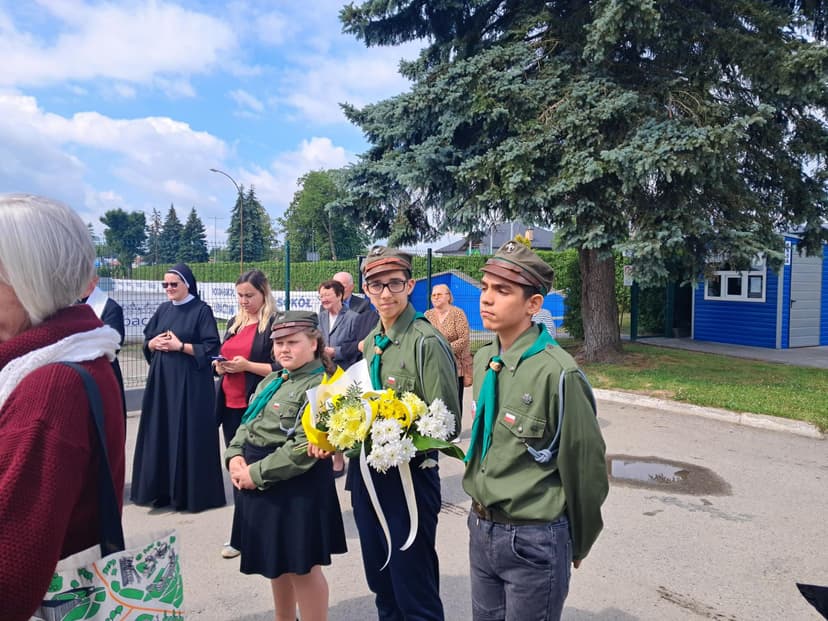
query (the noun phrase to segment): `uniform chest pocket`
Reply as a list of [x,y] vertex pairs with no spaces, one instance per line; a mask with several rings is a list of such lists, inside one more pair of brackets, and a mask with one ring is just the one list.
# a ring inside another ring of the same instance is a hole
[[543,436],[546,424],[546,421],[518,406],[504,406],[500,411],[497,422],[501,429],[508,430],[509,433],[521,440],[537,439]]
[[273,405],[275,415],[278,416],[280,430],[286,433],[290,431],[296,426],[299,415],[299,409],[302,404],[298,401],[292,401],[282,400]]
[[384,388],[391,388],[399,393],[408,392],[414,392],[416,387],[416,379],[414,376],[402,371],[403,372],[398,371],[395,373],[390,375],[385,379]]

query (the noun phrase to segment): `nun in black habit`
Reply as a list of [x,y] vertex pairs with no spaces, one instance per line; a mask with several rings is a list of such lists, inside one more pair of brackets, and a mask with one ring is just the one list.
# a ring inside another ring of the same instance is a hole
[[220,342],[215,319],[211,307],[199,299],[196,280],[188,266],[178,263],[166,273],[162,284],[169,300],[161,304],[145,327],[144,354],[150,365],[143,400],[135,451],[130,499],[137,504],[153,504],[156,508],[171,505],[176,509],[194,512],[225,505],[225,495],[217,429],[214,418],[215,396],[211,357],[218,355]]

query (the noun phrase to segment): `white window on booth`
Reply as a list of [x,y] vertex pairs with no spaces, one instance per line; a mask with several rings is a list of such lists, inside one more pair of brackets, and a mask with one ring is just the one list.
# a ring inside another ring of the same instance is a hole
[[727,264],[722,265],[723,269],[715,271],[705,282],[704,299],[708,300],[764,302],[766,294],[766,264],[764,258],[757,258],[751,265],[749,270],[731,270]]

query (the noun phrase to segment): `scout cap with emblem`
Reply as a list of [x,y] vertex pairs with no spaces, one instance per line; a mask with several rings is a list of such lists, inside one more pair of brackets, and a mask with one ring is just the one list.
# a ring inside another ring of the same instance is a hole
[[412,258],[411,254],[403,252],[398,249],[381,246],[374,246],[363,261],[362,270],[364,278],[367,279],[389,271],[404,270],[410,278],[412,270]]
[[554,270],[531,250],[523,244],[514,240],[505,243],[497,251],[494,256],[487,261],[482,270],[504,279],[537,289],[541,295],[546,295],[552,286],[554,277]]
[[318,328],[318,316],[316,312],[308,311],[287,311],[276,318],[272,325],[271,339],[282,338],[303,330]]

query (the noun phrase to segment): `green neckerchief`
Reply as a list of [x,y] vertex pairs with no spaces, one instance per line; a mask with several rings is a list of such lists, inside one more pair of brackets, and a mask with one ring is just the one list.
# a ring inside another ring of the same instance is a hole
[[415,311],[409,301],[408,305],[390,328],[391,336],[382,332],[374,335],[374,344],[375,348],[373,357],[369,368],[373,390],[382,390],[381,369],[381,357],[383,352],[393,340],[392,335],[401,334],[418,318],[426,318],[423,314]]
[[[248,406],[243,415],[241,423],[246,424],[256,417],[265,407],[268,402],[279,389],[285,381],[291,378],[299,377],[304,374],[318,374],[324,372],[324,368],[319,360],[315,360],[297,369],[292,373],[285,369],[279,372],[278,376],[263,388],[254,398]],[[306,371],[306,369],[315,363],[317,364]]]
[[[497,376],[503,365],[502,357],[496,354],[490,361],[479,395],[478,402],[471,435],[471,442],[463,462],[468,463],[473,455],[479,438],[482,442],[481,453],[481,462],[484,458],[491,444],[493,427],[496,414],[497,400]],[[530,357],[542,351],[549,345],[556,345],[555,341],[543,326],[534,324],[539,333],[534,342],[521,355],[516,366]]]

